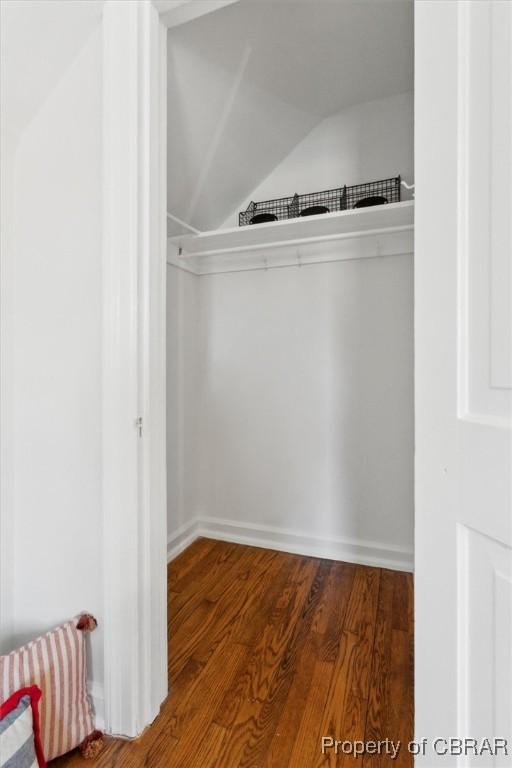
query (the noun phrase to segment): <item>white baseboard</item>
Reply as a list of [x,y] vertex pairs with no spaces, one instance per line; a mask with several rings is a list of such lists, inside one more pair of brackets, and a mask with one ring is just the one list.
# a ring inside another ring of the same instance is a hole
[[201,534],[198,534],[199,522],[198,518],[196,518],[191,521],[182,525],[175,531],[168,536],[167,547],[167,558],[168,562],[172,561],[175,558],[195,540]]
[[95,728],[101,731],[105,731],[104,704],[104,693],[103,686],[99,683],[95,681],[87,681],[87,688],[94,710]]
[[303,555],[409,572],[414,571],[414,558],[413,551],[404,547],[372,541],[348,539],[336,537],[322,538],[305,533],[267,525],[243,523],[224,519],[205,516],[199,516],[169,537],[168,548],[168,559],[171,560],[197,538],[202,537],[266,548]]

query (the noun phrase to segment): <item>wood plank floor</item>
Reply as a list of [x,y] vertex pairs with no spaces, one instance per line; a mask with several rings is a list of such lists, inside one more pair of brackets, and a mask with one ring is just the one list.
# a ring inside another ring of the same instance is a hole
[[[413,766],[405,745],[413,738],[413,583],[411,574],[312,558],[199,538],[168,567],[169,695],[155,724],[134,742],[110,740],[98,759],[85,763],[90,768],[113,766],[120,768],[305,768],[337,768],[352,765],[368,768]],[[344,740],[401,741],[403,745],[398,757],[371,755],[356,758],[329,750],[322,755],[321,736]],[[85,765],[76,753],[52,763],[57,767]]]

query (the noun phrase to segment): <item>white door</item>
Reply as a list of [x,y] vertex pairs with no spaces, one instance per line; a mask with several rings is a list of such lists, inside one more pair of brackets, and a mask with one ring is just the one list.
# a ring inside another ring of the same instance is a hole
[[[512,766],[512,440],[511,417],[512,375],[512,240],[512,93],[512,3],[508,0],[416,0],[416,245],[415,250],[416,322],[416,739],[427,738],[426,754],[415,762],[423,766]],[[480,739],[508,738],[508,757],[501,743],[481,743],[464,748],[438,740],[452,737]]]

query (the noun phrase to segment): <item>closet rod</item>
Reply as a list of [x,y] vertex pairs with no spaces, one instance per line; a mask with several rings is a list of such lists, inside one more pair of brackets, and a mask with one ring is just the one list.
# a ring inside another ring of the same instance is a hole
[[200,251],[192,251],[184,253],[179,253],[180,258],[185,259],[203,257],[209,257],[234,253],[259,252],[265,253],[267,251],[281,248],[307,246],[311,244],[321,244],[341,240],[360,239],[375,236],[406,232],[413,230],[413,224],[406,224],[397,226],[376,228],[374,229],[337,233],[333,233],[328,235],[318,235],[306,238],[304,237],[265,243],[259,243]]
[[173,214],[167,211],[167,217],[184,227],[190,231],[197,235],[202,233],[201,231],[186,222],[185,222]]

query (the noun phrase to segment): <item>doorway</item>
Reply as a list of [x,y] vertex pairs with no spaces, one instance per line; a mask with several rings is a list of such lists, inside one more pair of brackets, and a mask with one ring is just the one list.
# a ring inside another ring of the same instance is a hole
[[[308,475],[316,471],[320,481],[314,488],[329,489],[327,500],[358,501],[357,472],[343,490],[336,481],[338,468],[330,466],[322,476],[330,450],[340,448],[340,425],[350,427],[350,417],[364,419],[367,413],[336,412],[332,431],[319,437],[315,431],[319,406],[331,407],[338,394],[356,396],[360,385],[371,378],[360,356],[368,352],[370,336],[351,359],[354,380],[350,388],[329,346],[333,338],[318,331],[318,323],[337,319],[345,322],[347,344],[360,328],[359,317],[349,313],[366,306],[368,313],[362,319],[366,323],[383,296],[372,294],[370,302],[361,276],[351,282],[356,290],[351,295],[356,305],[347,305],[347,312],[340,312],[341,298],[332,282],[310,279],[320,298],[328,300],[308,302],[309,292],[303,293],[302,278],[295,277],[327,266],[330,269],[361,264],[361,274],[372,265],[411,255],[416,246],[411,245],[413,204],[410,199],[400,200],[399,209],[394,202],[374,206],[372,210],[347,211],[358,217],[357,245],[353,230],[345,223],[352,220],[340,204],[340,211],[230,227],[231,214],[221,223],[226,227],[204,231],[185,214],[167,210],[172,225],[183,228],[167,233],[167,260],[180,273],[179,280],[188,286],[189,301],[167,306],[171,312],[178,312],[177,322],[185,323],[191,307],[196,307],[197,340],[191,350],[182,346],[180,354],[192,364],[193,376],[184,373],[178,377],[182,395],[190,396],[189,381],[201,382],[208,392],[203,401],[192,391],[188,416],[195,419],[206,441],[193,441],[178,451],[177,474],[197,459],[198,476],[201,477],[202,499],[219,506],[210,514],[211,506],[193,504],[192,521],[185,520],[171,533],[168,554],[173,556],[199,538],[391,570],[410,567],[411,548],[401,543],[363,538],[327,528],[327,536],[315,537],[316,523],[332,525],[333,519],[318,513],[314,494],[310,517],[301,517],[311,527],[301,530],[277,522],[269,512],[273,505],[250,499],[266,518],[238,519],[245,505],[226,504],[226,489],[232,494],[231,503],[240,499],[240,477],[244,483],[261,474],[279,479],[289,477],[290,467],[279,459],[286,455],[280,430],[287,416],[289,425],[304,424],[309,428],[292,436],[296,455],[303,457]],[[499,173],[485,165],[492,153],[461,154],[467,164],[456,164],[462,146],[460,128],[469,113],[478,124],[489,148],[496,138],[478,110],[479,97],[489,99],[502,116],[495,125],[507,125],[506,101],[481,90],[482,83],[474,73],[486,72],[498,88],[501,75],[489,41],[494,41],[506,60],[510,49],[509,3],[416,3],[416,115],[421,114],[421,126],[416,125],[416,158],[421,158],[420,170],[423,178],[421,245],[422,272],[420,280],[416,269],[416,311],[420,356],[417,366],[422,412],[416,437],[420,450],[416,466],[423,472],[415,491],[420,502],[422,527],[416,527],[416,554],[422,586],[417,614],[422,628],[417,645],[420,661],[416,663],[416,731],[429,737],[438,732],[446,717],[454,732],[463,732],[469,722],[478,723],[478,691],[482,682],[487,701],[499,703],[499,723],[509,722],[510,701],[501,694],[510,669],[507,610],[499,628],[490,624],[487,615],[463,610],[468,594],[478,595],[474,580],[463,580],[464,575],[486,572],[482,582],[491,596],[497,584],[504,585],[501,596],[508,594],[510,551],[510,487],[506,468],[510,466],[509,384],[500,374],[500,394],[494,398],[497,413],[484,413],[484,425],[497,460],[486,476],[500,479],[492,487],[499,488],[493,509],[486,519],[479,517],[480,535],[468,534],[472,522],[462,514],[455,518],[452,511],[459,508],[453,501],[468,497],[463,494],[473,487],[472,502],[482,498],[478,494],[483,486],[476,481],[483,476],[478,461],[470,465],[459,463],[457,434],[468,449],[479,435],[482,413],[477,410],[461,411],[450,399],[435,399],[442,385],[442,393],[455,393],[460,382],[453,363],[469,351],[456,346],[458,322],[455,310],[464,285],[456,283],[465,274],[458,272],[468,242],[478,242],[478,231],[469,231],[470,240],[460,240],[460,221],[467,221],[467,197],[458,193],[472,189],[475,176],[468,172],[481,162],[488,182],[499,182]],[[255,212],[251,205],[277,200],[273,195],[282,195],[293,208],[297,198],[315,191],[343,190],[345,184],[306,189],[291,184],[296,179],[293,169],[287,168],[283,191],[253,194],[259,187],[247,190],[232,211],[248,215]],[[476,625],[467,623],[480,615],[477,628],[491,627],[487,635],[478,634],[488,659],[499,652],[498,673],[489,686],[477,677],[479,648],[467,642]],[[502,339],[492,347],[499,360],[505,362],[509,325],[504,309],[492,315],[496,323],[487,339]],[[203,155],[209,161],[191,176],[193,196],[188,201],[188,209],[199,205],[215,154],[208,155],[208,146]],[[222,291],[221,279],[233,282],[251,275],[270,277],[266,284],[255,286],[250,302],[242,291]],[[230,99],[220,107],[233,106],[246,74],[252,51],[238,59],[238,79],[231,79]],[[289,508],[290,497],[277,485],[254,484],[258,488],[265,488],[263,502],[274,501],[274,508]],[[449,627],[449,650],[445,654],[435,622],[435,600],[441,599],[447,627]],[[190,6],[186,12],[165,0],[159,4],[171,26],[180,26],[184,14],[191,23]],[[228,454],[229,463],[219,472],[219,464],[224,456],[215,453],[219,437],[230,438],[221,449],[235,445],[241,449]],[[321,380],[307,369],[312,355],[320,372],[327,361],[337,376]],[[268,375],[257,377],[250,365],[257,359],[269,360],[269,339],[274,350],[273,364],[259,369]],[[255,418],[252,408],[247,410],[247,394],[256,382],[258,411],[268,420]],[[270,385],[285,384],[280,392],[281,418],[269,419],[276,392]],[[439,274],[446,278],[444,282],[429,267],[428,247],[435,247]],[[256,439],[243,441],[239,428],[246,418]],[[395,458],[386,442],[377,447],[377,460]],[[273,461],[267,464],[254,460],[263,455],[259,449],[267,441]],[[441,300],[445,326],[433,321],[432,309]],[[236,361],[245,363],[244,372],[234,366],[233,349],[241,349],[246,339],[245,359],[237,354]],[[503,240],[496,240],[497,264],[505,265]],[[402,315],[403,305],[391,303],[392,293],[383,309]],[[171,506],[186,508],[187,492],[171,500]],[[300,357],[308,332],[312,341],[307,361]],[[439,766],[453,763],[452,755],[433,755]],[[225,394],[228,384],[239,384],[226,408]],[[342,452],[344,471],[355,466],[348,451]],[[382,397],[389,379],[377,379],[375,390]],[[356,456],[365,459],[367,446],[351,444]],[[447,174],[442,196],[436,193],[441,171]],[[224,127],[211,135],[214,147],[220,146]],[[227,3],[209,4],[215,13],[229,10]],[[490,259],[485,260],[482,285],[488,284]],[[294,415],[291,396],[305,396]],[[395,476],[388,478],[391,491],[403,487]],[[466,434],[465,422],[469,412],[479,418],[470,419],[472,435]],[[461,368],[468,382],[478,369]],[[404,196],[408,195],[413,178],[404,178]],[[440,46],[433,56],[429,40],[437,38]],[[285,366],[290,350],[294,351],[294,367]],[[439,568],[431,591],[433,562]],[[289,283],[273,275],[294,274]],[[358,463],[365,473],[377,465]],[[430,665],[430,648],[436,648],[434,666]],[[316,399],[310,395],[316,385],[322,386]],[[309,309],[309,327],[300,310]],[[435,440],[431,441],[429,428],[436,424]],[[237,164],[244,166],[245,155],[237,154]],[[466,168],[468,175],[457,176],[457,168]],[[432,765],[432,754],[425,756],[424,765]],[[480,292],[479,300],[484,304],[489,293]],[[253,460],[250,472],[244,471],[248,458]],[[205,285],[214,285],[205,301]],[[285,307],[275,298],[292,299]],[[483,26],[490,34],[481,36],[476,33]],[[373,348],[378,357],[387,347]],[[478,59],[483,68],[468,65]],[[208,211],[208,215],[216,216],[215,205]],[[195,19],[200,3],[193,3]],[[293,298],[302,297],[304,301],[294,305]],[[491,400],[480,400],[489,410]],[[438,691],[447,692],[439,703]],[[333,243],[336,243],[336,258],[332,258]],[[472,394],[484,391],[473,385]],[[500,553],[485,560],[484,554]],[[183,434],[184,422],[176,422]],[[207,459],[214,461],[211,473]],[[336,220],[333,230],[327,223]]]
[[[176,761],[200,765],[212,753],[220,765],[306,766],[355,758],[337,755],[329,741],[413,740],[412,627],[413,507],[413,317],[414,53],[412,4],[314,3],[286,4],[237,2],[173,27],[168,32],[167,359],[168,413],[169,661],[171,696],[162,715],[183,723],[174,730]],[[399,766],[412,764],[405,746],[397,757]]]

